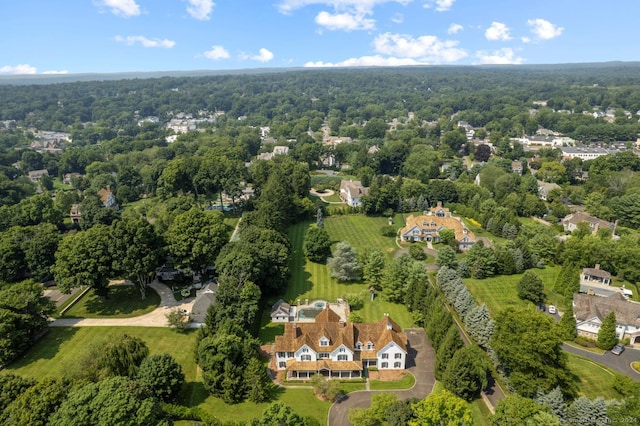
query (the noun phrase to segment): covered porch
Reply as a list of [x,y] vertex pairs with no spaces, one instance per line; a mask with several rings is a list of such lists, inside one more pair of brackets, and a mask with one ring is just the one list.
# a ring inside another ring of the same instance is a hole
[[309,361],[305,362],[297,361],[291,361],[287,363],[286,376],[286,380],[305,380],[310,378],[317,373],[331,379],[354,379],[363,377],[362,363],[355,361],[342,361],[336,362],[329,360],[322,360],[320,361]]

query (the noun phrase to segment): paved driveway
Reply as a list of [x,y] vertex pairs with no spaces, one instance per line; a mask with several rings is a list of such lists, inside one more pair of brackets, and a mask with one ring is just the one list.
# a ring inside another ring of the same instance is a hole
[[608,351],[602,355],[588,351],[565,344],[561,347],[566,351],[592,360],[604,365],[612,369],[637,381],[640,381],[640,374],[631,368],[630,364],[633,362],[640,361],[640,350],[627,348],[621,355],[615,355]]
[[434,373],[435,359],[435,353],[429,342],[423,329],[405,329],[408,339],[408,345],[407,370],[414,375],[416,380],[415,384],[411,389],[399,391],[359,391],[348,394],[345,398],[340,401],[333,404],[330,409],[327,423],[331,426],[349,426],[348,415],[349,408],[362,408],[369,407],[371,403],[371,395],[375,392],[380,392],[393,393],[400,399],[416,398],[423,399],[432,391],[436,381]]
[[150,285],[159,295],[161,299],[159,306],[153,311],[147,314],[136,317],[128,318],[62,318],[52,321],[49,325],[55,327],[69,327],[76,326],[80,327],[89,326],[129,326],[152,327],[168,327],[166,315],[174,309],[179,307],[191,312],[194,299],[190,298],[188,302],[177,302],[171,289],[164,284],[154,280]]

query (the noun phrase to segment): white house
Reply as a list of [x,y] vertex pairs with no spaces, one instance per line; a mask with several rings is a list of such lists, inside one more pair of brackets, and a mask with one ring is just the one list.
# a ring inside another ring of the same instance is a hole
[[604,318],[612,312],[615,312],[616,320],[616,332],[618,339],[623,339],[628,338],[632,345],[640,346],[640,303],[626,300],[622,293],[616,292],[610,296],[604,297],[580,293],[573,294],[573,307],[577,325],[577,334],[592,339],[596,339]]
[[275,337],[274,360],[276,371],[286,371],[286,379],[306,379],[316,374],[320,374],[332,378],[361,378],[365,367],[375,367],[381,370],[404,370],[406,365],[407,349],[407,336],[387,314],[377,323],[353,323],[342,321],[336,313],[327,307],[310,323],[292,323],[285,325],[284,335]]
[[340,190],[340,196],[343,201],[352,207],[357,207],[361,206],[361,197],[368,194],[369,188],[363,187],[360,181],[346,180],[342,180]]

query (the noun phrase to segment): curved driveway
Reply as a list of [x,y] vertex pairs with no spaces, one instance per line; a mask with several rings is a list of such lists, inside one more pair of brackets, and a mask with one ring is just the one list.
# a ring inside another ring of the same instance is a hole
[[432,391],[436,381],[434,373],[435,357],[435,353],[429,342],[423,329],[405,329],[408,339],[407,370],[415,376],[415,384],[411,389],[398,391],[359,391],[347,394],[342,400],[333,404],[330,409],[328,419],[328,425],[333,426],[349,426],[348,415],[349,408],[362,408],[369,407],[371,403],[371,395],[375,392],[393,393],[400,399],[416,398],[423,399]]
[[187,302],[177,302],[171,289],[164,284],[154,280],[149,286],[158,293],[161,299],[159,306],[154,311],[140,316],[129,318],[62,318],[53,320],[49,325],[55,327],[69,327],[100,326],[128,326],[151,327],[168,327],[166,315],[176,308],[183,308],[190,312],[194,299],[192,298]]
[[631,378],[636,381],[640,381],[640,374],[631,368],[630,364],[633,362],[640,361],[640,350],[627,348],[623,353],[617,356],[608,351],[601,355],[596,353],[581,349],[567,344],[563,344],[562,349],[567,352],[584,357],[599,363],[613,370]]

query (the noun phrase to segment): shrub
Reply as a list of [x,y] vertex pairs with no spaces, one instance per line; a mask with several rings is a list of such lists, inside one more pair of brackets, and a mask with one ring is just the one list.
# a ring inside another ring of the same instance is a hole
[[385,225],[381,227],[381,234],[384,236],[390,237],[394,237],[396,236],[396,232],[395,228],[391,225]]
[[424,260],[428,257],[424,251],[423,247],[420,245],[413,245],[409,247],[409,254],[413,259],[418,260]]

